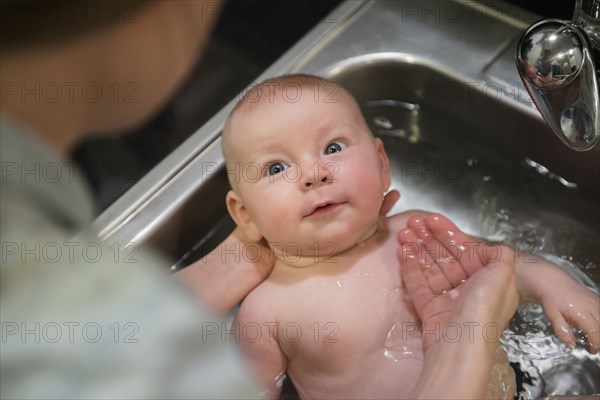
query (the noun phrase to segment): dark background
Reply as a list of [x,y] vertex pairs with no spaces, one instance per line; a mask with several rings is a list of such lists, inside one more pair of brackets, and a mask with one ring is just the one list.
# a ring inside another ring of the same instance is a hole
[[[141,128],[126,135],[91,140],[78,147],[73,156],[80,163],[92,186],[97,198],[97,213],[103,211],[168,154],[178,146],[240,92],[322,19],[334,10],[341,0],[304,1],[300,0],[228,0],[208,47],[190,77],[170,103],[151,121]],[[542,16],[567,19],[572,16],[575,0],[562,1],[551,6],[548,2],[536,1],[514,0],[509,2]]]

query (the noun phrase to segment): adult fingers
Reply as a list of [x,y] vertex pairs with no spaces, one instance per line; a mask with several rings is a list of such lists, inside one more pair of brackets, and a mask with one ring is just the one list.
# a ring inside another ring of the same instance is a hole
[[448,253],[454,256],[468,276],[471,276],[482,267],[487,264],[481,254],[483,243],[467,235],[446,217],[440,214],[431,214],[425,222],[427,228],[431,233],[444,247]]
[[408,225],[424,243],[425,251],[439,267],[442,272],[454,288],[465,282],[468,277],[468,275],[453,254],[449,252],[443,243],[438,240],[438,233],[430,232],[426,225],[426,218],[416,216],[408,220]]
[[[399,232],[398,237],[404,249],[403,256],[407,257],[406,259],[418,264],[422,273],[429,285],[434,295],[445,293],[453,288],[452,284],[443,273],[438,263],[428,254],[422,241],[420,240],[412,229],[407,228]],[[400,259],[401,265],[404,260]]]

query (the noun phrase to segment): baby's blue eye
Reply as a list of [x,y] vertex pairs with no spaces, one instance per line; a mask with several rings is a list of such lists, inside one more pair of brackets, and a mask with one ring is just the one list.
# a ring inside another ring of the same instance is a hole
[[337,153],[341,151],[347,147],[347,145],[343,143],[339,142],[332,142],[326,147],[325,154],[330,154]]
[[268,175],[270,176],[275,175],[282,172],[283,171],[287,168],[285,165],[279,162],[274,162],[276,163],[271,164],[268,169]]

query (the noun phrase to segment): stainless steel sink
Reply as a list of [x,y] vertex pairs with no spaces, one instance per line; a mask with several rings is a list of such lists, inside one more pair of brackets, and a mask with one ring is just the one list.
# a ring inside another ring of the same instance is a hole
[[[517,39],[536,17],[504,2],[446,1],[396,1],[351,1],[344,3],[258,79],[296,71],[323,75],[345,86],[357,99],[374,134],[382,138],[393,166],[393,185],[403,194],[394,211],[419,208],[445,213],[469,233],[493,240],[502,240],[522,249],[524,258],[534,253],[549,257],[596,291],[600,280],[600,147],[584,154],[570,150],[556,139],[532,104],[517,73],[513,57]],[[223,203],[228,187],[220,146],[220,132],[233,103],[228,105],[96,220],[95,227],[104,239],[124,245],[129,241],[142,245],[153,244],[177,261],[164,269],[178,269],[203,256],[223,239],[234,228]],[[600,356],[591,357],[579,349],[570,352],[548,337],[549,327],[535,308],[524,308],[514,320],[506,344],[511,356],[532,379],[526,395],[599,393],[600,387],[592,378],[600,373]]]

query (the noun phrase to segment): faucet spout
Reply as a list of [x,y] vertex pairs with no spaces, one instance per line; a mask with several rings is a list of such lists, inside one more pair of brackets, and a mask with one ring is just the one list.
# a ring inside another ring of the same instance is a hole
[[[590,150],[598,143],[600,136],[600,97],[598,83],[600,70],[596,70],[600,49],[595,46],[596,37],[589,37],[584,27],[572,21],[565,21],[553,19],[538,21],[526,30],[518,44],[516,58],[517,68],[526,88],[544,119],[561,140],[572,149],[580,151]],[[600,20],[596,17],[586,14],[586,18],[593,20],[600,25]],[[581,7],[582,0],[578,0],[578,7]],[[575,16],[581,12],[576,9]],[[594,0],[592,4],[600,3]]]

